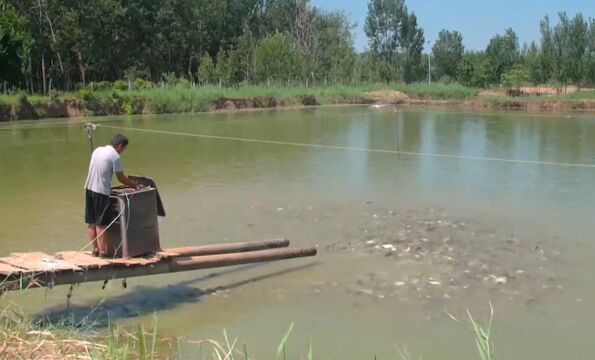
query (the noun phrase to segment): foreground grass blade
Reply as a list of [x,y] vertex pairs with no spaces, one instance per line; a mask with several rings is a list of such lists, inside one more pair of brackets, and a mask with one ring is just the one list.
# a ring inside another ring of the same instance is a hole
[[158,313],[154,312],[153,317],[152,335],[151,352],[151,359],[155,359],[154,358],[156,354],[157,338],[157,314]]
[[142,324],[139,324],[137,334],[138,338],[139,354],[139,359],[142,360],[146,360],[147,358],[146,340],[145,339],[144,328]]
[[470,320],[472,330],[474,334],[476,344],[481,360],[494,360],[493,349],[491,345],[490,337],[492,324],[493,320],[493,307],[490,302],[490,318],[486,327],[484,328],[474,320],[472,316],[467,309],[467,314]]
[[282,353],[284,353],[286,343],[290,335],[294,325],[294,323],[291,323],[286,333],[282,339],[277,349],[276,359],[277,358],[278,359]]
[[[411,360],[415,359],[413,357],[408,350],[406,346],[398,347],[397,345],[397,351],[401,360]],[[421,354],[419,358],[420,360],[422,359]]]

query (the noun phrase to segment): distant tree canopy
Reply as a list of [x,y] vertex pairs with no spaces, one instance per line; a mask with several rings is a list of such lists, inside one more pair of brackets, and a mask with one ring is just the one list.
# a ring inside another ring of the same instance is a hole
[[517,84],[543,84],[589,86],[595,85],[595,19],[586,20],[579,12],[573,19],[569,18],[565,12],[559,12],[558,17],[558,23],[553,27],[547,15],[540,23],[541,38],[539,43],[531,42],[520,47],[517,36],[512,29],[506,29],[504,35],[497,35],[491,39],[485,51],[465,53],[459,66],[458,80],[463,84],[473,86],[486,86],[502,83],[506,78],[506,85]]
[[463,37],[459,32],[455,31],[442,30],[432,48],[432,52],[434,63],[434,73],[437,79],[448,76],[454,80],[458,77],[459,68],[463,57],[464,52]]
[[370,49],[358,54],[355,50],[353,32],[354,24],[342,11],[325,11],[312,6],[308,0],[242,0],[224,1],[200,0],[0,0],[0,89],[25,89],[33,93],[48,93],[50,89],[69,90],[99,82],[122,80],[132,86],[163,82],[205,85],[233,86],[241,84],[285,84],[316,85],[376,82],[418,82],[427,80],[427,57],[432,56],[432,76],[446,82],[455,81],[471,86],[483,87],[502,83],[505,79],[508,84],[523,82],[585,85],[595,85],[595,21],[578,14],[571,18],[561,11],[555,24],[547,16],[540,24],[541,38],[539,42],[521,45],[514,31],[509,29],[491,39],[483,51],[465,51],[463,37],[458,31],[442,30],[428,55],[423,54],[425,37],[416,15],[409,11],[404,0],[368,0],[368,15],[363,25]]
[[409,13],[404,0],[371,0],[368,4],[368,14],[365,21],[364,29],[370,43],[370,52],[373,56],[381,79],[387,81],[403,81],[407,83],[420,79],[424,68],[420,61],[425,40],[423,30],[417,25],[417,16],[413,13]]

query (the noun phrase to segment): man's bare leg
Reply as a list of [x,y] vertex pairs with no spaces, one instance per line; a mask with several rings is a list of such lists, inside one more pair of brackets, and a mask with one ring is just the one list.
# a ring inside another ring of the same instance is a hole
[[97,234],[97,238],[99,253],[101,255],[107,255],[108,249],[107,250],[107,245],[105,239],[105,233],[106,227],[97,225],[95,228],[98,235]]
[[97,233],[95,224],[88,224],[87,230],[86,232],[92,247],[92,251],[95,253],[99,253],[99,249],[97,241]]

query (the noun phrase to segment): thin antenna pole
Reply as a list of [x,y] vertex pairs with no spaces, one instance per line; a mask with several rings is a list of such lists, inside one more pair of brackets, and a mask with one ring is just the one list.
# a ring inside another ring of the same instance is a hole
[[84,125],[87,132],[88,137],[90,145],[90,150],[91,154],[92,154],[95,148],[94,149],[93,137],[93,133],[99,125],[91,123],[87,123]]

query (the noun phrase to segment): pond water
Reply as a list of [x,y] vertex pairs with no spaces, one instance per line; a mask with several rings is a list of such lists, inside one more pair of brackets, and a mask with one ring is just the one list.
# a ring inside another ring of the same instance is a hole
[[[398,359],[396,346],[403,346],[426,359],[477,359],[475,345],[469,329],[451,319],[450,314],[465,322],[466,308],[481,322],[487,319],[491,302],[495,312],[492,334],[498,359],[585,359],[592,358],[590,324],[595,323],[595,243],[592,239],[595,204],[595,117],[587,114],[535,114],[516,112],[483,112],[430,108],[372,108],[355,106],[196,114],[87,118],[101,125],[95,133],[95,143],[104,145],[116,131],[127,135],[132,143],[123,155],[125,172],[155,178],[169,215],[159,221],[163,247],[282,238],[289,238],[293,247],[318,245],[317,257],[256,265],[128,279],[125,290],[120,281],[85,284],[75,288],[67,311],[68,287],[9,293],[2,301],[15,302],[36,316],[72,316],[76,321],[104,323],[106,318],[124,325],[151,321],[156,310],[161,335],[188,339],[223,338],[222,330],[247,345],[249,353],[258,358],[274,358],[277,345],[292,322],[294,326],[286,349],[290,359],[306,355],[311,343],[316,359]],[[84,247],[86,243],[83,220],[83,185],[89,158],[89,144],[79,119],[0,125],[0,241],[2,253],[33,251],[53,252]],[[198,356],[197,346],[182,345],[187,357]]]

